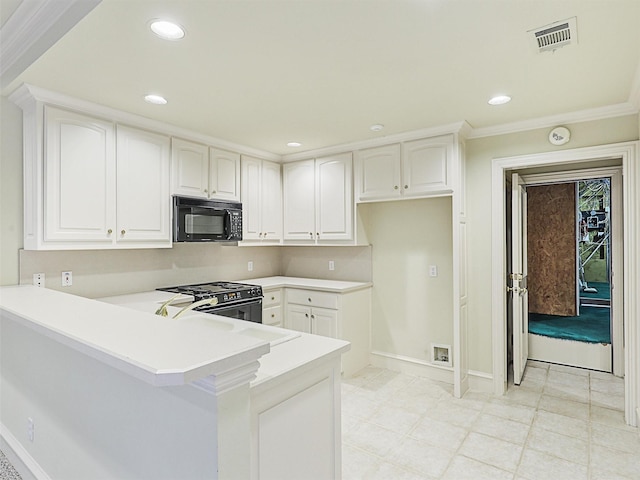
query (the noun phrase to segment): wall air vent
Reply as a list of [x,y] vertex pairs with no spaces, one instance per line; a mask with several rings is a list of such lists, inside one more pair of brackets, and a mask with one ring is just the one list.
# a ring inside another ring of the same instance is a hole
[[568,45],[577,43],[577,28],[576,17],[571,18],[529,31],[532,35],[536,50],[540,53],[547,51],[552,51]]

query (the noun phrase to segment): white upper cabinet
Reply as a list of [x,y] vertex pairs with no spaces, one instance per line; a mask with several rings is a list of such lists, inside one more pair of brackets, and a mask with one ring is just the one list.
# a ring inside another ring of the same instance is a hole
[[371,201],[450,194],[452,187],[453,135],[442,136],[390,145],[363,150],[357,153],[357,201]]
[[308,161],[294,162],[283,165],[284,229],[284,240],[315,240],[317,234],[315,226],[315,160],[306,160]]
[[453,148],[453,139],[451,135],[403,143],[402,169],[403,179],[403,191],[405,196],[422,196],[434,193],[447,193],[451,191],[451,176]]
[[117,216],[116,241],[123,243],[153,241],[171,243],[171,203],[169,189],[170,159],[170,137],[124,126],[117,125]]
[[201,144],[177,138],[173,138],[172,143],[172,163],[173,181],[172,194],[211,199],[214,198],[240,202],[240,155],[236,153],[214,148]]
[[210,198],[214,198],[223,199],[231,201],[240,201],[240,154],[210,147],[209,152],[209,194]]
[[30,211],[40,188],[44,193],[43,235],[25,242],[25,249],[71,249],[157,247],[171,247],[169,181],[169,161],[170,137],[119,125],[117,127],[111,122],[49,106],[44,107],[44,183],[25,183]]
[[316,216],[316,232],[319,240],[351,240],[353,236],[353,210],[352,167],[352,155],[350,153],[321,158],[316,160]]
[[357,161],[358,177],[360,180],[358,195],[358,200],[374,200],[400,197],[401,193],[401,167],[400,144],[393,144],[364,150],[357,152]]
[[243,213],[243,241],[259,241],[265,243],[280,243],[282,236],[282,202],[280,165],[275,163],[243,155],[241,160],[242,172],[241,176]]
[[284,220],[284,240],[301,241],[314,243],[325,241],[347,241],[353,239],[352,154],[347,153],[317,159],[290,163],[283,166]]
[[[44,231],[43,242],[86,242],[109,245],[113,240],[112,233],[116,227],[115,196],[116,191],[115,176],[116,169],[114,127],[113,123],[52,107],[45,107],[44,166]],[[34,190],[30,194],[38,194]]]

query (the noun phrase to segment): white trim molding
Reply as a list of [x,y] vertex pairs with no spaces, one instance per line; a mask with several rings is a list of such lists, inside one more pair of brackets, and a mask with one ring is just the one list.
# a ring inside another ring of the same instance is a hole
[[0,31],[0,40],[3,60],[0,66],[0,86],[3,88],[16,78],[32,63],[60,39],[103,0],[23,0],[2,27]]
[[21,476],[23,480],[51,480],[51,478],[24,447],[15,437],[3,423],[0,423],[0,446],[4,454]]
[[492,268],[492,328],[494,393],[500,395],[506,391],[507,379],[506,350],[507,345],[506,324],[506,291],[505,287],[506,269],[505,240],[506,236],[505,201],[505,175],[508,170],[536,167],[564,165],[569,171],[574,165],[607,160],[621,160],[623,176],[623,217],[624,227],[623,244],[624,295],[625,391],[625,418],[628,425],[637,426],[638,422],[636,412],[640,406],[640,299],[637,294],[640,289],[640,186],[640,170],[637,165],[640,142],[636,141],[608,145],[494,159],[492,163],[492,196],[491,200],[492,230],[491,242]]
[[605,119],[638,114],[640,111],[640,105],[627,102],[607,106],[565,113],[504,124],[478,128],[474,128],[468,136],[469,139],[495,136],[520,132],[544,128],[550,128],[558,125],[601,120]]
[[423,377],[453,385],[453,368],[434,364],[427,361],[401,355],[378,351],[371,351],[371,364],[376,367],[383,368],[408,374]]

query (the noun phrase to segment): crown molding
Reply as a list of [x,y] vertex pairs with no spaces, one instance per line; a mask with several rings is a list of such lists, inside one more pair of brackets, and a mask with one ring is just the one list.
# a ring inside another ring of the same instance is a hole
[[467,137],[469,139],[480,138],[514,133],[544,128],[552,127],[564,124],[578,123],[638,114],[640,110],[640,108],[630,102],[626,102],[608,106],[565,113],[516,122],[486,127],[477,128],[473,129]]
[[262,159],[280,162],[282,156],[266,151],[235,143],[160,121],[80,99],[25,83],[18,88],[9,96],[9,100],[25,110],[33,101],[69,109],[92,116],[98,116],[117,123],[125,124],[129,126],[150,130],[155,132],[196,142],[246,155],[257,157]]
[[469,125],[466,121],[462,121],[445,125],[416,130],[389,135],[366,140],[358,141],[290,154],[282,155],[282,163],[321,157],[331,155],[391,144],[396,143],[449,134],[467,134],[469,130]]
[[0,66],[0,86],[4,88],[15,79],[30,65],[63,36],[103,0],[23,0],[0,30],[0,43],[2,47],[2,62]]

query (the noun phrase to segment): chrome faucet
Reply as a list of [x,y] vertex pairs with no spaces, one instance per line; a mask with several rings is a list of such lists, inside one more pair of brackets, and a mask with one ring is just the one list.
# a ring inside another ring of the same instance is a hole
[[181,309],[175,316],[174,314],[173,320],[178,318],[185,313],[198,307],[206,305],[215,305],[218,303],[218,299],[215,297],[211,298],[200,300],[190,304]]

